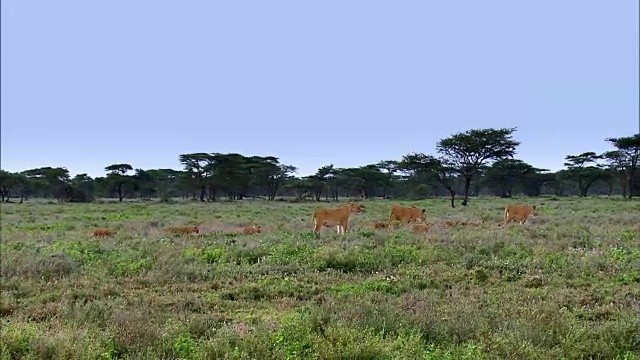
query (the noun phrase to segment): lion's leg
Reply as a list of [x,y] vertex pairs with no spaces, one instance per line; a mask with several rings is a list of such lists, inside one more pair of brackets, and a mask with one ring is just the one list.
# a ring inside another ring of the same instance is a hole
[[314,218],[314,231],[315,233],[319,233],[322,226],[322,223],[317,220],[317,218]]
[[346,234],[345,233],[348,227],[348,219],[342,222],[342,234]]

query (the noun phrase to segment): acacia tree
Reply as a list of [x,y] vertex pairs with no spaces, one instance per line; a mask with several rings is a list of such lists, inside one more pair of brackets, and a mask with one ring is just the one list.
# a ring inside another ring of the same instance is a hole
[[528,172],[524,177],[522,181],[522,190],[525,195],[535,197],[540,196],[542,192],[542,186],[546,184],[553,183],[555,179],[555,173],[549,173],[549,169],[544,169],[534,168],[533,171]]
[[412,154],[405,155],[398,164],[398,169],[418,178],[422,177],[426,179],[433,178],[445,188],[449,192],[451,201],[451,207],[455,209],[455,197],[456,193],[453,187],[456,171],[452,166],[442,159],[438,159],[432,156],[421,153],[410,153]]
[[251,183],[251,170],[253,165],[249,158],[237,153],[230,153],[226,154],[218,153],[214,153],[213,156],[216,167],[213,175],[213,179],[216,186],[221,188],[229,200],[242,200]]
[[379,161],[376,165],[381,171],[384,170],[385,176],[381,178],[382,188],[382,196],[385,200],[387,197],[387,193],[388,189],[392,186],[395,174],[398,170],[398,161],[392,160],[388,160],[384,161]]
[[623,198],[627,198],[628,182],[626,170],[627,168],[627,158],[621,151],[617,150],[614,150],[605,152],[601,155],[606,162],[606,169],[610,172],[612,177],[618,180],[622,193]]
[[156,193],[157,189],[156,184],[156,180],[151,172],[143,169],[135,169],[135,173],[132,178],[133,182],[133,188],[139,195],[141,200],[150,200]]
[[11,191],[19,185],[20,181],[18,174],[12,173],[5,170],[0,170],[0,194],[1,198],[0,201],[5,202],[9,202],[9,195]]
[[296,172],[297,168],[293,166],[281,164],[278,158],[270,156],[265,157],[253,156],[250,160],[251,173],[257,186],[263,188],[267,193],[267,200],[274,200],[279,189],[283,186],[285,182],[291,178],[292,174]]
[[493,187],[498,191],[497,195],[504,198],[510,198],[512,195],[512,191],[515,186],[523,183],[526,177],[537,170],[537,169],[521,160],[508,158],[497,161],[491,166],[487,170],[483,179],[483,182]]
[[300,179],[295,177],[290,183],[290,187],[296,191],[296,198],[300,200],[307,194],[313,194],[316,201],[320,201],[321,196],[324,191],[327,201],[328,198],[325,181],[316,174],[307,176]]
[[78,174],[73,178],[71,180],[71,184],[74,189],[75,196],[77,197],[76,201],[90,201],[94,198],[95,190],[95,183],[93,178],[92,178],[85,173],[83,174]]
[[386,177],[374,163],[356,168],[352,168],[338,169],[338,176],[349,195],[353,192],[357,192],[359,197],[364,198],[370,198],[375,196],[376,189],[381,186]]
[[603,171],[597,164],[597,162],[601,157],[594,152],[587,152],[577,155],[569,155],[564,158],[568,161],[563,165],[567,166],[567,170],[565,173],[566,178],[573,181],[578,185],[580,196],[585,197],[587,196],[589,188],[597,181],[603,178]]
[[183,166],[186,173],[185,178],[192,189],[197,189],[200,193],[200,200],[204,202],[208,183],[209,182],[208,175],[211,171],[207,171],[206,167],[210,167],[212,155],[205,153],[192,153],[188,154],[183,154],[179,155],[179,161]]
[[473,179],[478,177],[482,170],[491,163],[498,160],[506,158],[512,158],[515,154],[515,149],[521,143],[512,139],[512,135],[516,130],[516,128],[504,128],[496,129],[491,128],[487,129],[474,129],[452,135],[452,136],[441,140],[437,143],[436,150],[443,156],[443,162],[451,165],[464,179],[464,199],[462,202],[463,207],[467,205],[470,186]]
[[59,201],[66,201],[70,200],[72,196],[69,181],[70,183],[70,178],[68,169],[61,167],[42,167],[21,172],[33,186],[47,195],[53,194]]
[[146,172],[153,178],[155,189],[161,200],[165,202],[169,200],[169,190],[171,186],[177,184],[180,176],[184,172],[177,171],[173,169],[153,169]]
[[360,197],[364,197],[364,180],[357,175],[357,170],[354,168],[335,168],[334,171],[334,183],[336,195],[341,189],[347,197],[351,197],[353,192],[357,192]]
[[111,187],[111,189],[115,190],[118,195],[119,202],[122,202],[125,197],[129,194],[133,187],[133,182],[131,178],[127,175],[128,171],[134,170],[130,164],[112,164],[104,168],[108,173],[106,180],[107,184]]
[[635,191],[635,187],[634,180],[636,171],[637,171],[640,159],[640,134],[632,136],[616,138],[607,138],[606,141],[610,142],[616,149],[616,161],[623,175],[626,179],[627,184],[626,185],[629,191],[629,198],[635,195],[639,195]]
[[314,175],[307,177],[313,184],[311,187],[316,194],[316,200],[319,202],[320,198],[317,192],[320,187],[317,182],[323,183],[322,187],[325,194],[325,200],[329,201],[329,195],[331,195],[332,199],[336,201],[338,200],[338,191],[336,175],[337,175],[337,170],[335,169],[333,163],[325,166],[320,167]]

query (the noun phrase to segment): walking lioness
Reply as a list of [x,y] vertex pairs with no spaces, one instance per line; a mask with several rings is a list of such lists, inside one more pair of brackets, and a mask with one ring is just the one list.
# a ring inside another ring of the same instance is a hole
[[514,220],[519,220],[520,224],[524,224],[529,217],[535,218],[538,214],[536,205],[522,204],[513,204],[505,206],[504,216],[504,220],[503,224],[505,225],[510,222]]
[[422,222],[426,222],[426,211],[423,207],[422,209],[415,206],[405,207],[398,205],[392,205],[389,215],[389,226],[392,226],[393,222],[398,221],[402,224],[406,224],[413,223],[417,222],[417,220],[421,220]]

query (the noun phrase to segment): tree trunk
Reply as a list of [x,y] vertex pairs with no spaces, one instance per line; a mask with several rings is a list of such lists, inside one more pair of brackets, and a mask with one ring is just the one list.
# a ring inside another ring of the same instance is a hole
[[452,209],[453,208],[455,208],[455,197],[456,193],[455,192],[451,187],[447,186],[447,189],[450,195],[450,200]]
[[580,196],[585,197],[587,197],[588,191],[591,185],[591,183],[587,183],[583,184],[584,183],[579,183]]
[[511,198],[511,190],[509,189],[501,188],[500,193],[500,197],[503,198]]
[[208,201],[216,201],[216,190],[213,185],[209,185],[208,188]]
[[464,196],[463,202],[461,203],[463,206],[467,206],[468,204],[468,200],[469,192],[471,181],[471,177],[465,177]]

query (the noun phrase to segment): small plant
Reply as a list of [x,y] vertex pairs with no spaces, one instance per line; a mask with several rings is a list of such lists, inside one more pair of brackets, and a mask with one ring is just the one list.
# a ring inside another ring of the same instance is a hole
[[191,359],[194,352],[195,352],[197,345],[196,341],[191,338],[190,336],[186,335],[181,335],[173,341],[172,347],[173,353],[177,356],[182,359]]

